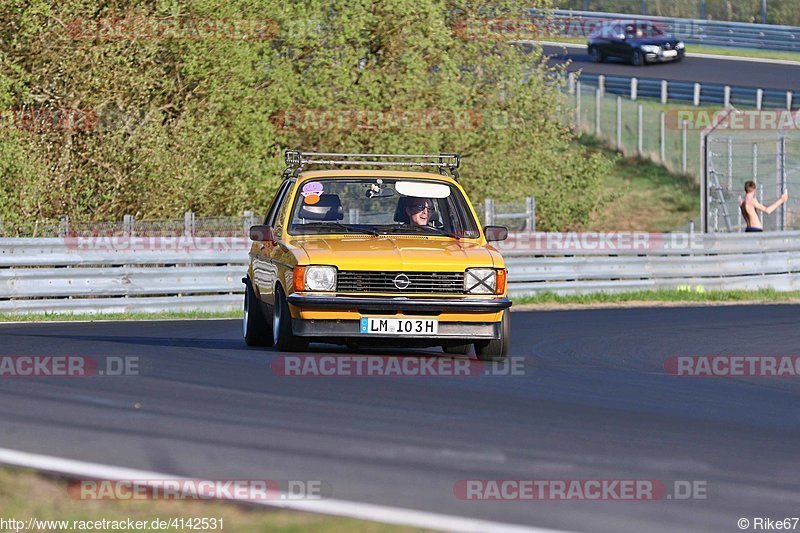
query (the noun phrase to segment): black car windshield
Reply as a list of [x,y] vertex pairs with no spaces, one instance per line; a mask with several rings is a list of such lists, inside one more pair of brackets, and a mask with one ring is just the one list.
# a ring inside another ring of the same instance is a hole
[[364,233],[370,234],[447,236],[457,238],[479,238],[479,232],[477,223],[464,197],[457,188],[443,181],[369,177],[371,178],[331,178],[303,182],[291,210],[289,234],[296,235]]
[[657,27],[649,22],[633,22],[625,25],[625,34],[627,38],[649,38],[662,36],[665,34]]

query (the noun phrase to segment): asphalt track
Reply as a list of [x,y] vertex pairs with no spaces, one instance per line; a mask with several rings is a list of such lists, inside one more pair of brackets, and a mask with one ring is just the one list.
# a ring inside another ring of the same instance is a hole
[[613,58],[599,64],[593,62],[584,47],[543,46],[544,54],[550,56],[551,64],[569,62],[568,70],[617,76],[632,76],[690,82],[711,83],[735,86],[798,91],[800,87],[800,65],[789,65],[785,64],[693,57],[687,57],[679,63],[674,62],[635,67],[619,59]]
[[[796,355],[800,346],[797,305],[530,312],[513,312],[512,355],[524,358],[524,376],[393,377],[280,377],[270,369],[278,354],[244,346],[238,320],[112,323],[0,324],[0,355],[139,356],[141,376],[73,378],[0,378],[0,447],[106,464],[207,479],[264,479],[323,480],[336,498],[502,522],[577,531],[737,531],[738,518],[799,516],[800,510],[800,471],[796,459],[800,440],[800,378],[689,378],[666,374],[663,361],[671,355]],[[453,484],[462,479],[607,479],[690,480],[707,482],[707,499],[620,502],[616,501],[466,501],[454,498]],[[336,351],[318,344],[319,351]]]

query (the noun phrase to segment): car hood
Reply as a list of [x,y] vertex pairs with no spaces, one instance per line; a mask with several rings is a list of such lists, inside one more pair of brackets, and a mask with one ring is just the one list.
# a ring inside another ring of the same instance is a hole
[[308,236],[291,238],[288,244],[302,249],[308,257],[308,264],[334,265],[340,270],[416,271],[458,271],[472,267],[504,267],[502,258],[496,249],[471,242],[447,238],[434,238],[423,236],[357,236]]
[[662,46],[666,44],[669,44],[673,46],[677,44],[678,40],[671,36],[661,36],[663,37],[645,38],[641,39],[637,39],[634,41],[640,45],[655,45]]

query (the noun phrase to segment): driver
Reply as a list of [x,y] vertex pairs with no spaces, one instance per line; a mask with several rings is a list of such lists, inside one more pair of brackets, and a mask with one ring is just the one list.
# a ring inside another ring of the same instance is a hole
[[432,199],[411,197],[407,203],[406,212],[412,225],[419,226],[427,226],[432,219],[435,211],[434,205]]

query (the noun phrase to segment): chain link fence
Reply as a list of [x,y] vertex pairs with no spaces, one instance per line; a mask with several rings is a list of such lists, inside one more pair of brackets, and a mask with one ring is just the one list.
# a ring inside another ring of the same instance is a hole
[[800,191],[800,133],[795,129],[778,129],[760,130],[735,128],[734,111],[715,127],[710,129],[705,136],[704,147],[706,163],[703,178],[703,187],[705,195],[703,219],[704,229],[709,232],[735,232],[744,230],[745,222],[740,212],[739,202],[744,196],[744,183],[749,180],[756,182],[756,197],[764,206],[770,206],[787,188],[790,195],[788,201],[771,214],[760,213],[765,231],[783,231],[800,229],[800,202],[797,196]]
[[700,133],[688,122],[680,120],[679,108],[669,109],[655,101],[638,98],[634,100],[617,94],[611,94],[600,87],[578,81],[572,85],[572,96],[575,107],[575,128],[600,138],[625,156],[646,158],[661,164],[674,173],[694,176],[699,182],[700,170]]

